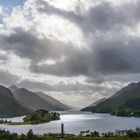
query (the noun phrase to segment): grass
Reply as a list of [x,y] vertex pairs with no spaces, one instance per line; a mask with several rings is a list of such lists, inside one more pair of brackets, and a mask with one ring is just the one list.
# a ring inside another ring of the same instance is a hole
[[110,138],[100,137],[96,138],[92,137],[80,137],[76,136],[78,137],[69,137],[62,139],[65,140],[140,140],[140,137],[135,138],[123,137],[124,136],[120,137],[122,136],[118,137],[108,137]]
[[33,123],[31,122],[3,122],[5,123],[0,123],[0,124],[13,125],[31,125]]
[[33,123],[30,122],[10,122],[12,123],[8,123],[8,125],[29,125]]

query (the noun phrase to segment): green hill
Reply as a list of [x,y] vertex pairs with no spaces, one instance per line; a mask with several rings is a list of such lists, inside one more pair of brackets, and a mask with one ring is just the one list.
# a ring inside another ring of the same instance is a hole
[[100,113],[110,113],[115,110],[128,109],[135,109],[139,110],[140,108],[140,82],[138,83],[132,83],[125,87],[120,90],[114,94],[114,95],[107,99],[94,106],[84,108],[84,109],[81,110],[83,111],[88,111]]
[[25,115],[29,113],[30,111],[30,110],[23,107],[18,103],[14,97],[9,89],[4,87],[5,86],[0,86],[0,117],[12,117]]
[[23,88],[19,88],[15,86],[11,86],[10,89],[12,92],[12,93],[16,99],[18,101],[24,106],[27,108],[30,108],[32,110],[36,110],[41,109],[54,111],[58,110],[56,111],[61,110],[59,111],[67,110],[70,108],[60,102],[54,98],[50,96],[47,95],[47,94],[40,92],[33,92],[27,89]]

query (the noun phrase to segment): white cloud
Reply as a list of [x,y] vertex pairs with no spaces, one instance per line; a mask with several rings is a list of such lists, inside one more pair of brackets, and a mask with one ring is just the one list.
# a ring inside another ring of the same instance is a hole
[[[41,0],[27,0],[23,6],[19,6],[8,9],[9,8],[0,6],[0,37],[0,71],[4,72],[9,74],[10,79],[4,74],[3,79],[3,83],[10,84],[8,81],[15,82],[22,85],[29,86],[22,81],[31,81],[34,83],[40,83],[49,84],[52,88],[54,85],[54,91],[49,91],[53,96],[70,105],[73,104],[79,107],[84,106],[102,97],[111,95],[111,94],[127,84],[131,80],[137,81],[140,78],[138,65],[139,59],[138,53],[139,51],[138,47],[140,31],[140,21],[136,8],[137,4],[135,4],[138,0],[93,0],[43,0],[48,2],[48,11],[40,12],[37,8],[45,5],[36,4]],[[43,66],[44,70],[44,73],[31,71],[31,64],[38,67]],[[126,69],[124,63],[127,68],[127,75],[129,72],[131,76],[123,78],[122,74]],[[31,84],[30,88],[36,89],[38,84]],[[133,8],[129,12],[121,9],[131,8],[131,3]],[[135,44],[136,51],[132,51],[131,44]],[[19,77],[11,80],[13,76],[12,75]],[[132,63],[135,59],[137,66]],[[118,53],[119,57],[111,54],[115,54]],[[123,10],[122,13],[118,10],[119,9]],[[5,37],[7,42],[3,42]],[[127,59],[129,55],[132,59]],[[47,89],[41,89],[47,92]],[[127,47],[126,51],[124,47]],[[135,69],[129,69],[130,67]],[[131,38],[133,35],[134,39]],[[126,45],[124,42],[125,39]],[[110,65],[108,62],[109,59]]]

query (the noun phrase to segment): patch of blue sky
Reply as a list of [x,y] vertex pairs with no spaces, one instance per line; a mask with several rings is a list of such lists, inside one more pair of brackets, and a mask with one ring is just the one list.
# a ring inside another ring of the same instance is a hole
[[24,0],[0,0],[0,5],[5,6],[7,6],[10,7],[8,6],[12,7],[16,6],[21,5],[26,1]]

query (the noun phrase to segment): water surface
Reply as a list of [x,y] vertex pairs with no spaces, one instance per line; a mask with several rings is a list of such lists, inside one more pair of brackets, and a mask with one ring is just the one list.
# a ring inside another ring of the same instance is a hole
[[[21,125],[15,126],[17,125],[12,126],[8,125],[0,125],[0,129],[1,128],[14,132],[21,134],[22,133],[27,133],[29,129],[33,129],[33,132],[36,134],[53,133],[60,133],[60,129],[61,123],[64,123],[65,128],[65,132],[68,133],[75,134],[79,134],[81,130],[86,130],[102,132],[114,131],[117,129],[121,130],[128,129],[135,129],[135,128],[140,126],[140,118],[136,118],[130,117],[132,118],[126,117],[120,117],[112,116],[108,114],[101,114],[85,112],[75,111],[65,111],[63,112],[59,112],[61,115],[61,120],[51,122],[37,125]],[[16,120],[17,122],[22,121],[22,118],[24,117],[15,117],[17,118],[13,118],[7,119],[15,122]]]

